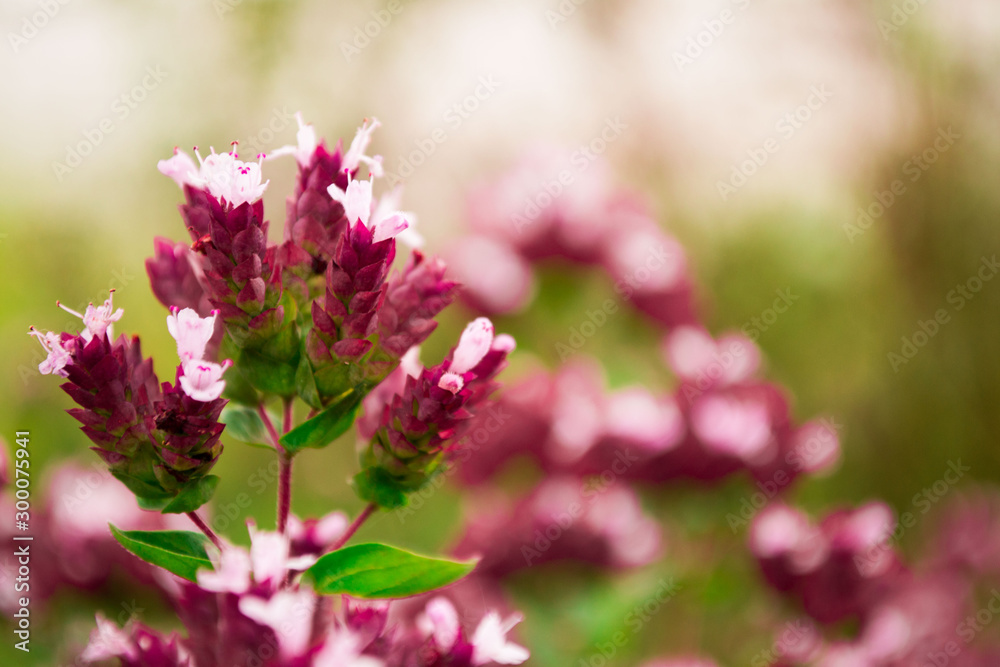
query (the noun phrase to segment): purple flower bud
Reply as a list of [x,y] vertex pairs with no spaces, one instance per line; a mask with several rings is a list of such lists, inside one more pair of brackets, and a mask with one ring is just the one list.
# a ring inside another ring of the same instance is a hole
[[446,267],[440,259],[434,258],[428,259],[418,251],[414,251],[403,270],[390,279],[386,299],[378,317],[379,343],[381,349],[392,358],[400,358],[411,348],[422,343],[434,330],[437,324],[433,318],[455,299],[458,284],[444,278]]
[[207,315],[211,309],[207,294],[198,276],[204,271],[198,259],[203,257],[192,252],[188,244],[176,243],[164,238],[157,237],[154,242],[154,257],[146,260],[146,268],[154,296],[164,305],[169,308],[191,309],[200,315]]
[[[359,492],[369,500],[374,500],[372,485],[377,480],[399,492],[406,493],[419,489],[446,466],[462,447],[462,436],[476,412],[483,407],[496,388],[493,378],[506,364],[506,357],[513,348],[513,339],[508,336],[492,337],[492,324],[484,319],[470,325],[459,344],[439,366],[421,371],[419,377],[407,377],[402,392],[394,396],[380,407],[372,403],[367,405],[370,414],[380,415],[380,423],[368,446],[362,453],[362,471],[356,479]],[[455,373],[450,370],[456,363],[456,357],[460,365],[455,369],[463,372]],[[449,375],[458,381],[449,381]]]

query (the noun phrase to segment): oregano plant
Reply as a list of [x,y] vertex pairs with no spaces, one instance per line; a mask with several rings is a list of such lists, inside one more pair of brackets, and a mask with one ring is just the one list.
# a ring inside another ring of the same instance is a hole
[[[81,658],[88,662],[116,659],[129,666],[314,665],[319,667],[519,664],[528,658],[527,650],[506,638],[521,616],[487,612],[475,628],[464,627],[452,601],[428,595],[425,611],[408,621],[390,623],[390,600],[429,594],[467,576],[476,566],[476,559],[456,560],[413,553],[403,545],[349,544],[357,529],[378,510],[404,508],[410,495],[424,488],[462,452],[462,437],[473,417],[489,403],[514,342],[482,317],[470,323],[451,352],[435,366],[422,367],[418,347],[436,327],[435,317],[454,300],[458,284],[445,277],[445,264],[416,250],[392,273],[398,240],[419,246],[412,215],[398,211],[398,188],[376,199],[372,189],[383,172],[380,157],[367,155],[377,121],[365,122],[345,152],[339,142],[331,150],[299,116],[297,143],[243,162],[235,149],[194,159],[180,149],[157,166],[184,192],[180,210],[189,238],[182,243],[156,238],[154,255],[146,264],[154,295],[167,307],[166,325],[178,348],[174,381],[160,383],[136,336],[113,335],[124,314],[108,300],[76,314],[84,324],[78,333],[32,331],[47,352],[39,371],[64,378],[63,389],[79,407],[71,409],[100,459],[146,510],[189,517],[191,530],[109,530],[122,547],[175,579],[168,589],[187,634],[164,634],[133,620],[123,627],[102,617]],[[234,545],[214,533],[203,516],[220,480],[212,471],[223,451],[222,433],[232,439],[272,450],[279,461],[276,527],[267,531],[249,520],[250,548]],[[364,439],[353,487],[368,506],[350,523],[299,520],[290,513],[295,465],[350,431],[364,411]],[[297,162],[297,181],[280,241],[272,243],[261,197],[268,185],[261,168],[284,155]]]

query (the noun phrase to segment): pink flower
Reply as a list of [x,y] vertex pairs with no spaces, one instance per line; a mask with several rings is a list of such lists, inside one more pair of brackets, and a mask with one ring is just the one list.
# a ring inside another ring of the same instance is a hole
[[530,657],[528,650],[517,644],[507,641],[506,636],[515,625],[524,619],[520,613],[513,614],[502,622],[498,612],[490,611],[484,617],[475,631],[471,640],[473,647],[472,664],[477,666],[494,662],[505,665],[521,664]]
[[88,644],[80,657],[83,662],[94,662],[123,657],[134,660],[139,657],[130,635],[99,613],[96,617],[97,627],[92,633]]
[[114,310],[112,301],[114,290],[110,290],[108,299],[101,306],[95,307],[91,302],[82,315],[57,301],[57,306],[69,313],[83,320],[85,328],[80,335],[87,343],[95,337],[100,337],[106,334],[109,339],[113,338],[113,329],[112,324],[120,319],[123,314],[123,309]]
[[279,585],[284,579],[289,570],[303,570],[315,562],[315,557],[310,555],[290,559],[290,542],[288,537],[279,533],[270,531],[258,531],[252,521],[247,524],[251,539],[250,556],[254,581],[259,584],[266,584]]
[[[455,393],[464,387],[464,380],[461,376],[474,368],[485,356],[490,350],[493,343],[494,329],[492,322],[487,318],[477,318],[466,327],[454,352],[452,360],[447,372],[440,378],[439,387]],[[503,345],[508,346],[513,339],[504,339]]]
[[361,639],[347,628],[333,628],[326,638],[323,647],[315,656],[312,664],[316,667],[384,667],[384,662],[378,658],[361,655]]
[[53,374],[67,378],[68,374],[64,369],[72,360],[71,355],[62,345],[60,336],[53,332],[39,332],[32,327],[29,331],[29,335],[35,336],[48,356],[38,366],[39,372],[44,375]]
[[309,591],[302,590],[294,591],[284,590],[276,593],[268,599],[252,596],[243,597],[238,601],[240,612],[249,618],[273,629],[278,639],[279,651],[284,658],[290,660],[303,656],[308,648],[312,627],[311,620],[315,609],[316,597]]
[[209,317],[202,318],[198,316],[197,312],[190,308],[179,309],[172,306],[171,314],[167,316],[167,325],[170,335],[177,341],[178,349],[178,354],[182,362],[199,361],[203,359],[206,347],[214,333],[216,317],[219,311],[214,309]]
[[328,186],[328,193],[332,199],[343,205],[347,219],[353,223],[359,222],[372,232],[372,242],[376,243],[396,236],[409,228],[411,216],[399,211],[390,211],[388,205],[379,204],[374,213],[372,211],[372,191],[373,181],[351,180],[345,190],[341,190],[335,183]]
[[186,185],[193,187],[201,187],[202,183],[199,174],[199,170],[192,159],[184,152],[175,147],[173,156],[166,160],[160,160],[157,165],[158,170],[163,174],[171,178],[182,188]]
[[449,266],[463,285],[463,298],[469,299],[480,310],[494,314],[505,314],[521,310],[532,300],[535,287],[535,279],[530,264],[508,242],[481,235],[470,235],[461,239],[448,253]]
[[317,136],[314,127],[310,124],[304,123],[301,112],[296,112],[295,116],[298,126],[298,130],[296,135],[297,145],[293,146],[284,146],[273,151],[268,156],[269,159],[290,154],[294,156],[298,164],[302,167],[308,166],[315,151],[318,146]]
[[352,172],[359,168],[361,163],[367,164],[373,177],[379,177],[383,176],[382,160],[381,156],[370,157],[365,154],[371,141],[371,135],[382,124],[376,119],[372,118],[370,123],[366,120],[358,131],[343,159],[342,170]]
[[193,360],[182,363],[183,374],[179,378],[181,387],[185,394],[196,401],[208,402],[218,399],[221,395],[225,387],[225,382],[222,378],[223,374],[233,364],[229,359],[220,364],[202,360]]
[[205,591],[216,592],[229,592],[239,594],[246,592],[250,588],[252,568],[249,553],[244,549],[232,546],[229,546],[213,558],[214,570],[200,570],[197,575],[198,586]]
[[372,195],[372,180],[350,180],[346,190],[341,190],[335,183],[328,186],[328,193],[332,199],[343,205],[347,219],[352,223],[359,221],[367,227],[371,215]]
[[433,638],[434,643],[439,651],[444,652],[450,651],[458,639],[460,627],[457,613],[451,602],[446,598],[438,596],[432,599],[427,605],[424,612],[417,619],[417,625],[422,633]]
[[719,395],[712,395],[698,400],[693,407],[691,416],[693,431],[706,445],[720,452],[733,455],[748,461],[754,460],[765,452],[772,439],[771,418],[766,404],[762,401]]
[[[401,184],[395,187],[388,193],[381,196],[372,215],[372,228],[397,238],[411,248],[421,248],[424,244],[424,238],[415,230],[416,216],[412,213],[399,210],[401,202],[403,188]],[[376,242],[382,239],[376,238]]]

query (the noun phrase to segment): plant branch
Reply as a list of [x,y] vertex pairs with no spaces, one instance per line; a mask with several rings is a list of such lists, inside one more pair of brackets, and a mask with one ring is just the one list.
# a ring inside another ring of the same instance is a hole
[[292,430],[293,413],[292,411],[293,403],[292,399],[286,399],[284,403],[283,426],[283,434],[286,434]]
[[257,407],[257,411],[272,441],[272,444],[279,453],[282,449],[279,440],[279,436],[272,421],[269,416],[263,403],[260,403]]
[[[271,438],[279,459],[280,468],[278,484],[277,513],[277,531],[282,534],[286,532],[288,516],[290,512],[291,492],[292,457],[285,450],[280,442],[280,438],[269,416],[263,403],[258,405],[258,412]],[[286,433],[291,429],[292,405],[291,400],[286,400],[284,409],[283,426]]]
[[201,518],[196,511],[186,512],[186,514],[191,520],[212,542],[220,551],[224,549],[221,541],[215,533],[211,529]]

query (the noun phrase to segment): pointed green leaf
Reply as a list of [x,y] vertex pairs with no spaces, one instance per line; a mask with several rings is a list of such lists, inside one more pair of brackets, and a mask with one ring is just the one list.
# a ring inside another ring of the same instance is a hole
[[183,531],[121,531],[111,523],[110,530],[117,541],[126,549],[143,560],[164,569],[192,582],[196,582],[197,571],[204,568],[214,569],[206,551],[209,541],[207,537],[198,533]]
[[298,396],[311,407],[317,409],[321,409],[322,405],[314,377],[314,372],[310,361],[307,354],[303,351],[300,357],[295,379]]
[[[273,450],[269,434],[256,409],[248,407],[229,404],[223,410],[220,416],[220,421],[226,425],[225,434],[241,442],[254,446]],[[268,414],[273,424],[281,424],[281,417],[268,409]]]
[[344,548],[321,557],[303,576],[311,580],[316,591],[326,595],[344,594],[359,598],[379,599],[408,597],[432,591],[455,582],[470,573],[475,567],[477,560],[462,562],[426,557],[387,545],[376,543],[367,543]]
[[195,511],[210,500],[214,493],[219,482],[219,477],[212,475],[208,475],[190,483],[179,491],[177,496],[164,507],[160,512],[179,514]]
[[112,475],[126,486],[132,493],[136,495],[139,505],[144,509],[159,509],[171,500],[171,495],[162,488],[136,476],[127,473],[122,471],[113,471]]
[[281,437],[280,442],[291,455],[304,448],[323,448],[345,433],[353,424],[363,396],[361,392],[351,389],[340,396],[323,412],[293,429],[288,433]]

